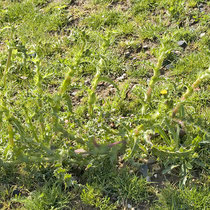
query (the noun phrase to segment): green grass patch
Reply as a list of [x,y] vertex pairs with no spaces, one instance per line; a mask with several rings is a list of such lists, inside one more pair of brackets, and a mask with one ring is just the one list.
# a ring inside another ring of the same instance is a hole
[[204,0],[187,0],[169,1],[151,0],[147,1],[133,0],[102,1],[98,0],[81,1],[53,0],[24,0],[20,1],[0,1],[0,178],[0,209],[130,209],[208,209],[209,203],[209,80],[209,3]]

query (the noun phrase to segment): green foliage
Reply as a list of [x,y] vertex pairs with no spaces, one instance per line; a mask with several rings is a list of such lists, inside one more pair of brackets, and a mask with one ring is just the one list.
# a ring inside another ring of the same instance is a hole
[[97,208],[102,209],[116,209],[116,205],[115,207],[114,204],[110,204],[110,198],[106,197],[102,197],[102,192],[101,194],[100,190],[95,187],[91,187],[90,185],[87,185],[85,190],[84,188],[81,194],[81,199],[84,203]]
[[[201,187],[193,181],[209,173],[209,139],[209,103],[208,99],[209,85],[209,41],[208,23],[209,17],[207,13],[209,5],[206,1],[194,0],[165,1],[155,0],[144,1],[138,0],[126,1],[122,0],[110,1],[66,1],[25,0],[21,1],[0,1],[0,127],[0,208],[46,209],[91,208],[107,209],[126,208],[130,205],[136,208],[147,208],[151,205],[158,209],[191,209],[208,208],[207,186]],[[173,174],[179,186],[170,184],[158,193],[159,187],[150,183],[150,179],[164,187],[166,179],[170,180]],[[178,46],[178,41],[184,41],[186,46]],[[151,204],[157,196],[157,205]],[[156,163],[150,163],[150,159],[155,159]],[[142,172],[143,167],[147,167],[146,171]],[[25,193],[19,194],[16,189]],[[161,180],[155,179],[159,175]]]
[[160,195],[160,199],[158,200],[158,204],[153,208],[156,209],[204,209],[208,209],[209,203],[209,195],[208,191],[209,191],[208,187],[197,187],[193,186],[190,188],[185,187],[185,188],[178,189],[175,187],[168,186],[164,189],[163,189]]
[[148,186],[145,179],[137,177],[137,176],[132,174],[126,173],[126,171],[119,176],[120,177],[116,177],[111,186],[113,190],[117,191],[118,197],[119,195],[118,199],[123,201],[127,200],[135,204],[141,203],[142,202],[146,202],[150,195]]
[[93,29],[102,29],[104,27],[113,27],[123,23],[127,21],[127,19],[123,14],[123,13],[116,11],[111,11],[105,10],[97,14],[93,14],[93,15],[89,17],[84,20],[84,23],[89,26]]
[[47,209],[69,209],[69,203],[73,196],[72,196],[70,192],[66,192],[62,190],[61,186],[60,186],[56,183],[51,186],[47,186],[50,184],[46,184],[45,186],[38,190],[34,192],[31,192],[30,199],[26,198],[15,198],[14,201],[24,204],[24,207],[27,209],[31,209],[33,210],[38,209],[42,210]]

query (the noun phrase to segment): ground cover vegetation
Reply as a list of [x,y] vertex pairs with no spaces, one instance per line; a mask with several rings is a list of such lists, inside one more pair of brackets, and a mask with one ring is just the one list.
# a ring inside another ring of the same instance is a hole
[[208,209],[210,205],[209,190],[209,85],[210,69],[209,65],[210,45],[209,35],[210,3],[204,0],[35,0],[0,0],[0,7],[0,208],[5,209],[156,209]]

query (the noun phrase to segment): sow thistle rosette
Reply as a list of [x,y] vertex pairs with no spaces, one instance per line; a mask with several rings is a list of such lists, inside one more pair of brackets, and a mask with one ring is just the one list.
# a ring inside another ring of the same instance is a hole
[[[160,159],[164,160],[165,165],[170,164],[169,169],[167,165],[165,171],[169,171],[175,167],[180,166],[189,170],[192,169],[191,161],[198,157],[196,150],[201,142],[205,139],[209,132],[196,127],[193,123],[187,122],[185,118],[179,116],[178,114],[182,107],[184,110],[184,104],[190,97],[201,82],[210,77],[210,68],[199,75],[195,82],[191,85],[183,95],[173,110],[167,110],[168,115],[163,114],[160,109],[153,113],[143,113],[141,121],[144,122],[133,130],[133,134],[134,144],[129,157],[134,153],[137,147],[145,153],[147,154],[151,153]],[[198,133],[196,136],[187,136],[185,135],[192,131],[188,131],[188,129],[193,127],[200,130],[203,134],[202,138]],[[167,90],[164,89],[159,92],[163,95],[167,94]],[[144,140],[145,144],[140,144]],[[186,176],[185,170],[184,176]],[[172,164],[177,164],[176,165],[170,165]],[[178,161],[180,163],[177,165]]]

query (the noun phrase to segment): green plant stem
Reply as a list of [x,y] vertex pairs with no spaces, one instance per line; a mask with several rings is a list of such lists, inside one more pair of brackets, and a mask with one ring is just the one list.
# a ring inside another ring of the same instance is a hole
[[187,90],[181,98],[179,103],[177,104],[172,113],[172,117],[175,117],[181,106],[193,93],[194,92],[196,87],[198,87],[198,86],[201,82],[203,80],[206,78],[208,78],[210,75],[210,67],[206,72],[199,77],[192,85],[192,86],[187,89]]
[[[149,83],[149,86],[145,95],[145,98],[144,103],[142,107],[142,113],[144,114],[146,109],[146,105],[150,102],[151,98],[151,95],[155,85],[159,78],[160,74],[160,70],[163,62],[168,51],[162,51],[162,52],[159,57],[158,60],[156,67],[154,69],[153,73],[154,73]],[[163,47],[164,49],[164,46]]]
[[101,72],[101,71],[102,70],[98,69],[96,74],[94,78],[92,83],[92,87],[89,93],[88,103],[89,107],[88,106],[88,111],[91,117],[93,114],[93,107],[96,101],[96,89],[100,78]]
[[27,107],[24,106],[24,109],[26,117],[28,121],[29,126],[32,132],[32,134],[36,141],[39,142],[39,138],[38,138],[36,129],[33,124],[30,116],[29,115]]
[[74,70],[70,68],[70,69],[66,75],[64,80],[61,86],[60,87],[59,94],[62,95],[65,93],[67,89],[71,82],[72,77],[74,74]]
[[9,51],[7,61],[5,70],[3,74],[3,85],[5,86],[6,85],[6,81],[7,75],[11,62],[11,60],[13,48],[9,48]]
[[162,52],[158,59],[158,61],[156,67],[154,69],[154,74],[151,79],[150,81],[148,90],[147,90],[145,102],[150,102],[152,90],[154,89],[154,86],[158,79],[160,74],[160,69],[162,65],[163,61],[165,57],[166,52]]
[[13,146],[14,148],[14,141],[13,137],[14,133],[13,135],[13,129],[11,124],[9,122],[8,127],[9,141],[9,142],[12,148]]

